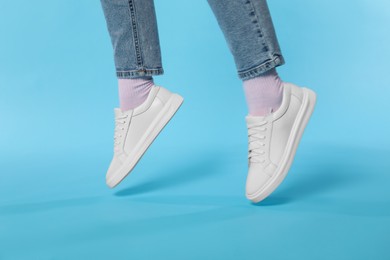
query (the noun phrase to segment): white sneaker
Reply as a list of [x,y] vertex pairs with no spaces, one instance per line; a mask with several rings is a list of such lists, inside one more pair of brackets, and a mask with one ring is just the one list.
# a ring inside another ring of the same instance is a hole
[[258,202],[264,199],[274,191],[285,178],[289,170],[296,152],[297,147],[305,128],[314,109],[316,101],[316,94],[310,89],[299,87],[291,83],[283,82],[283,99],[280,108],[270,115],[261,117],[247,115],[246,120],[248,129],[249,149],[248,162],[249,170],[246,185],[246,197],[254,202]]
[[115,116],[114,155],[106,175],[106,182],[109,187],[112,188],[119,184],[130,172],[135,166],[144,153],[160,132],[173,116],[182,104],[183,99],[180,95],[172,93],[166,89],[160,86],[153,86],[147,98],[144,103],[134,109],[123,112],[118,108],[114,108]]

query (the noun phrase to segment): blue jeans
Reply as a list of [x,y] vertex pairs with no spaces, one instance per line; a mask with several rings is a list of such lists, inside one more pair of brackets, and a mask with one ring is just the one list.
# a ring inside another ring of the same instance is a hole
[[[277,39],[266,0],[207,0],[224,35],[235,62],[239,78],[246,80],[257,76],[275,67],[285,64]],[[164,74],[162,63],[155,10],[153,0],[101,0],[102,5],[113,47],[117,78],[133,78],[141,76],[151,76]]]

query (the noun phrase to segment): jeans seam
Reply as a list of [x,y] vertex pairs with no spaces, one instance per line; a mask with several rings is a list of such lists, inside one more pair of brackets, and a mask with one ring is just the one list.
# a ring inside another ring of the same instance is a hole
[[256,31],[258,35],[258,36],[261,40],[263,47],[262,51],[267,52],[268,52],[270,48],[269,47],[267,44],[267,40],[266,42],[264,38],[264,33],[262,30],[261,26],[259,26],[258,16],[256,12],[256,10],[251,0],[246,0],[245,4],[250,5],[250,15],[254,17],[252,21],[253,24],[255,24]]
[[131,23],[133,35],[133,39],[136,56],[137,62],[137,66],[141,68],[142,68],[141,71],[145,72],[145,69],[143,69],[143,60],[142,58],[141,47],[138,35],[138,29],[136,15],[136,10],[134,2],[134,0],[128,0],[129,8],[131,19]]

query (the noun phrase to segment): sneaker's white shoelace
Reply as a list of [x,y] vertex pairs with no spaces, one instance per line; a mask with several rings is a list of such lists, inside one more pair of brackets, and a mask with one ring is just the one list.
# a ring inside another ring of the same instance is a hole
[[126,122],[126,117],[127,119],[128,115],[123,115],[115,118],[115,122],[114,139],[114,150],[118,150],[118,147],[121,143],[122,138],[124,130],[125,129],[124,126]]
[[265,158],[266,153],[265,151],[266,141],[267,123],[269,123],[265,120],[249,126],[248,128],[249,150],[248,158],[250,162],[264,163],[266,159]]

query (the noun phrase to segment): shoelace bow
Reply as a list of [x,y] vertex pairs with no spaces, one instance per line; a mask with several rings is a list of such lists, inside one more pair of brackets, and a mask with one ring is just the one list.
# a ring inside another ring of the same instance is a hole
[[123,115],[115,118],[115,122],[114,139],[114,148],[116,148],[120,143],[121,145],[121,139],[123,135],[124,127],[125,122],[126,124],[126,119],[124,119],[128,117],[128,115]]
[[266,128],[267,122],[268,121],[261,121],[248,127],[249,150],[248,158],[250,162],[255,162],[264,163],[265,161],[265,151],[266,141],[265,143],[266,136],[267,126]]

